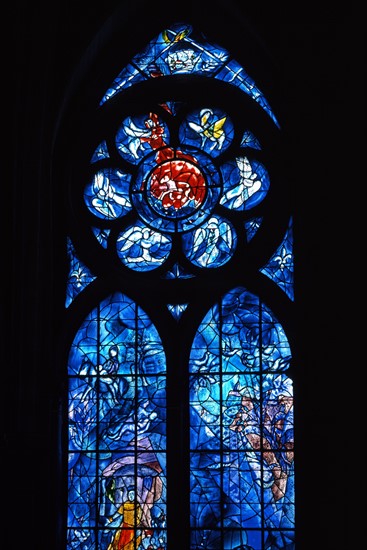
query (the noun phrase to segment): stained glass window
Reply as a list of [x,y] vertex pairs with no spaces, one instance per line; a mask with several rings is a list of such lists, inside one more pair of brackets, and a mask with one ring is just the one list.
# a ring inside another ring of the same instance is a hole
[[67,549],[94,550],[170,550],[177,546],[177,532],[182,531],[189,549],[255,550],[295,548],[295,514],[292,344],[287,333],[288,313],[294,300],[292,216],[285,204],[286,178],[279,162],[282,128],[267,98],[233,53],[220,44],[220,32],[209,38],[192,24],[179,22],[157,30],[157,34],[121,68],[100,97],[69,186],[70,228],[67,244],[69,263],[65,307],[73,331],[68,358],[68,474]]

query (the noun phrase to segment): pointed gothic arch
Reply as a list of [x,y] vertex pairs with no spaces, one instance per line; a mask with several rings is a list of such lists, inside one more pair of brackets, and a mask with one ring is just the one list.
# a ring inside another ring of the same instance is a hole
[[[61,140],[63,152],[61,176],[68,218],[65,317],[65,362],[68,366],[68,401],[64,402],[64,416],[70,432],[63,442],[68,451],[68,506],[64,513],[66,548],[120,548],[122,508],[133,486],[140,511],[125,526],[127,543],[143,549],[153,535],[169,549],[180,531],[187,547],[264,549],[271,543],[279,548],[294,548],[293,417],[293,368],[290,343],[294,294],[292,216],[284,167],[285,143],[282,126],[263,89],[272,92],[272,85],[261,88],[252,74],[262,74],[227,35],[199,17],[176,19],[172,16],[165,21],[150,20],[150,27],[125,40],[108,29],[106,43],[73,91],[62,124]],[[257,51],[251,34],[245,37],[249,51]]]

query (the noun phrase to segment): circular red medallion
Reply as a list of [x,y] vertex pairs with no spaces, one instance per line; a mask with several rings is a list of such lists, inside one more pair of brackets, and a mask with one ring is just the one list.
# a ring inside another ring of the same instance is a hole
[[205,197],[206,191],[206,182],[200,170],[196,165],[184,158],[180,158],[172,160],[166,161],[154,168],[150,176],[148,184],[148,190],[154,198],[160,200],[164,211],[172,207],[177,211],[188,205],[192,207],[197,208],[201,205]]

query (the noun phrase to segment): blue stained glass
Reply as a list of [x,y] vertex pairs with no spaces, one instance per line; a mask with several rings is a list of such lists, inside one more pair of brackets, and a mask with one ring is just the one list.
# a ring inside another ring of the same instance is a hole
[[266,275],[278,285],[287,295],[292,300],[294,300],[294,269],[293,246],[293,234],[292,219],[291,219],[283,240],[281,244],[272,256],[269,261],[260,271]]
[[[291,357],[290,347],[283,328],[266,305],[262,304],[254,295],[244,289],[238,288],[229,293],[223,298],[221,308],[214,306],[204,318],[193,341],[190,369],[193,372],[213,371],[215,365],[217,369],[221,363],[224,371],[231,371],[238,372],[243,371],[254,372],[266,369],[273,371],[284,370],[288,368]],[[221,349],[218,344],[219,322],[220,317],[222,319],[220,327],[221,337]]]
[[69,456],[69,471],[72,473],[69,476],[69,492],[68,527],[71,529],[69,537],[78,539],[83,538],[85,542],[93,540],[93,532],[87,528],[96,527],[96,509],[95,502],[97,485],[91,480],[95,480],[97,475],[96,460],[96,453],[71,453]]
[[241,147],[249,147],[254,149],[261,150],[261,147],[259,142],[257,138],[249,131],[245,131],[242,138],[241,143]]
[[147,48],[140,54],[134,57],[133,61],[140,69],[146,73],[148,77],[154,77],[178,73],[190,72],[195,65],[197,61],[196,57],[193,51],[187,47],[186,39],[191,30],[191,26],[176,25],[169,29],[164,30],[155,40],[151,41]]
[[84,200],[90,212],[98,218],[107,219],[116,219],[127,214],[132,208],[129,196],[129,187],[131,175],[124,173],[117,169],[106,168],[99,171],[93,176],[92,180],[86,187],[84,193]]
[[67,534],[67,540],[68,548],[82,548],[80,547],[95,548],[95,532],[78,527],[80,528],[68,529]]
[[103,229],[92,227],[92,231],[98,241],[102,246],[102,247],[106,249],[108,245],[108,239],[110,234],[110,230],[105,228]]
[[107,145],[105,140],[103,140],[96,149],[92,156],[91,161],[91,163],[94,163],[100,160],[104,159],[109,158],[109,154]]
[[139,79],[152,78],[174,74],[189,74],[193,73],[211,75],[222,66],[228,57],[228,52],[221,47],[205,42],[202,37],[198,40],[192,36],[192,26],[185,24],[176,24],[160,33],[156,38],[152,40],[144,50],[133,58],[130,65],[122,71],[113,83],[102,100],[101,105],[123,88],[129,87]]
[[276,371],[288,369],[291,357],[291,353],[288,341],[283,328],[266,305],[260,302],[254,295],[243,289],[237,288],[225,296],[222,302],[222,344],[223,352],[226,357],[225,369],[231,370],[234,356],[239,354],[245,370],[254,371],[258,369]]
[[[76,334],[69,354],[69,434],[69,478],[68,539],[71,545],[81,541],[88,547],[95,540],[93,528],[100,524],[106,527],[99,532],[99,540],[107,549],[122,521],[121,508],[128,499],[129,491],[134,488],[143,513],[146,529],[155,527],[155,535],[166,538],[166,527],[158,518],[166,516],[166,369],[165,356],[160,338],[149,318],[134,302],[119,292],[105,300],[86,317]],[[132,527],[132,540],[139,536],[138,530]]]
[[[293,384],[286,372],[291,362],[291,351],[284,329],[269,307],[247,289],[239,287],[228,292],[206,313],[193,339],[188,368],[188,396],[190,456],[190,549],[259,550],[266,548],[294,548]],[[111,166],[98,170],[84,189],[84,201],[90,213],[101,220],[114,221],[114,230],[92,226],[93,235],[107,254],[114,249],[122,264],[133,271],[148,272],[159,268],[167,261],[168,268],[162,279],[188,279],[200,276],[189,273],[184,260],[199,268],[212,269],[225,265],[236,253],[238,237],[231,219],[238,216],[249,242],[262,223],[261,217],[246,221],[244,212],[260,204],[268,192],[271,178],[262,163],[246,156],[262,149],[253,132],[244,129],[221,108],[205,104],[193,111],[188,104],[171,100],[118,121],[115,145],[126,172]],[[167,542],[166,433],[166,359],[161,339],[149,316],[129,298],[119,292],[103,300],[82,321],[71,346],[68,363],[69,417],[69,457],[68,548],[155,548],[153,536],[163,550]],[[210,43],[185,22],[165,29],[121,71],[99,104],[143,80],[179,74],[207,76],[235,86],[256,101],[278,127],[278,122],[265,97],[242,66],[224,48]],[[291,225],[282,243],[262,271],[293,299],[293,242]],[[67,306],[94,278],[76,257],[70,243],[71,269],[68,282]],[[111,162],[106,140],[102,140],[91,156],[91,164],[103,160],[103,167]],[[166,307],[178,324],[188,303],[167,303]],[[235,131],[242,151],[235,157],[231,152]],[[173,254],[183,254],[182,267]]]
[[[218,45],[210,44],[205,41],[200,42],[192,35],[192,27],[188,25],[181,25],[163,32],[163,36],[171,40],[172,47],[165,59],[165,62],[162,68],[162,73],[165,74],[168,65],[169,70],[169,74],[183,73],[187,74],[192,73],[205,74],[210,77],[227,60],[229,55],[227,51]],[[203,36],[199,38],[203,41]]]
[[199,450],[206,449],[219,449],[221,441],[220,416],[220,406],[219,402],[220,394],[220,380],[219,375],[214,375],[202,374],[202,375],[190,377],[190,434],[191,448]]
[[229,58],[229,52],[220,46],[208,43],[203,36],[196,37],[191,25],[180,23],[162,31],[141,53],[136,55],[128,66],[122,70],[100,102],[101,105],[123,89],[138,81],[150,78],[154,78],[177,74],[199,74],[218,79],[236,86],[255,100],[268,114],[279,128],[279,124],[266,99],[253,80],[238,62]]
[[253,219],[248,222],[245,223],[245,227],[247,240],[248,243],[251,240],[258,230],[262,222],[263,217],[259,217]]
[[218,372],[219,366],[219,355],[220,343],[219,326],[216,320],[217,310],[217,306],[214,306],[204,318],[199,327],[194,338],[191,350],[189,367],[190,371],[194,373],[198,372],[202,373],[209,372]]
[[199,228],[192,232],[184,234],[182,238],[183,246],[183,250],[188,259],[194,264],[201,267],[214,268],[221,266],[228,262],[236,249],[237,241],[237,237],[234,228],[230,222],[224,220],[217,216],[212,216],[208,221],[203,223]]
[[[245,544],[250,544],[248,536],[251,531],[251,540],[261,549],[259,534],[263,528],[279,530],[274,535],[277,541],[292,538],[292,531],[285,531],[294,528],[294,486],[293,455],[294,447],[293,398],[292,380],[283,372],[290,362],[290,351],[287,339],[281,326],[272,313],[255,295],[242,288],[238,288],[224,295],[220,305],[213,306],[199,326],[194,340],[190,358],[190,437],[191,457],[190,524],[196,541],[199,536],[205,548],[213,548],[213,540],[220,548],[230,548],[234,540],[242,539]],[[226,529],[216,533],[209,530],[212,524]],[[260,529],[254,537],[254,529]]]
[[278,127],[280,126],[268,103],[261,91],[259,90],[254,81],[246,72],[242,66],[236,60],[230,60],[215,76],[215,78],[229,83],[238,87],[247,94],[251,96],[268,114],[276,125]]
[[262,550],[261,541],[261,532],[252,529],[246,531],[238,530],[234,530],[225,533],[223,544],[223,550],[230,550],[236,548],[241,548],[241,550]]
[[202,150],[213,157],[217,156],[226,150],[232,142],[234,133],[233,124],[229,117],[223,110],[207,107],[203,107],[190,113],[180,127],[179,136],[181,143],[195,147]]
[[70,267],[67,282],[67,289],[66,293],[65,306],[69,307],[77,295],[91,283],[95,278],[88,267],[83,262],[78,259],[73,245],[69,237],[67,240],[67,253]]
[[227,208],[240,211],[252,208],[261,202],[265,197],[268,191],[270,184],[269,176],[267,171],[261,163],[255,160],[250,160],[246,157],[237,157],[235,160],[224,164],[220,167],[222,174],[224,183],[223,188],[224,193],[219,203]]
[[186,309],[188,305],[189,304],[180,304],[174,305],[168,304],[167,306],[169,310],[173,316],[176,320],[180,319],[183,313]]
[[131,226],[126,230],[120,234],[117,240],[117,253],[122,262],[130,268],[136,271],[149,271],[157,268],[163,263],[170,253],[172,241],[171,238],[149,228],[139,221],[135,225]]
[[265,533],[265,540],[264,544],[265,544],[264,548],[271,548],[278,549],[295,550],[295,534],[293,530],[287,531],[288,530],[283,530],[279,532],[275,530],[268,529]]
[[114,96],[120,91],[146,79],[146,77],[135,67],[131,64],[128,64],[120,73],[106,93],[100,104],[101,105]]
[[231,550],[235,549],[248,550],[262,550],[261,539],[261,531],[250,530],[246,532],[245,530],[221,530],[212,528],[214,529],[192,529],[191,534],[191,543],[190,550],[196,550],[197,548],[201,548],[209,550],[213,550],[219,548],[223,548],[223,550]]
[[187,272],[182,266],[176,263],[173,266],[162,278],[169,279],[186,279],[195,277],[196,276],[192,274]]

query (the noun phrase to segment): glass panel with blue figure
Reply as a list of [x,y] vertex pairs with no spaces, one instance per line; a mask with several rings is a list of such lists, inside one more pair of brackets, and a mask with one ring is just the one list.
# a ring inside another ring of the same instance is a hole
[[269,308],[250,292],[240,287],[228,292],[219,303],[213,306],[200,324],[193,342],[190,359],[190,436],[191,458],[190,471],[191,521],[191,548],[245,548],[249,550],[261,550],[265,548],[293,548],[295,519],[294,500],[294,465],[293,384],[286,372],[290,364],[291,352],[284,330]]
[[156,329],[144,311],[125,295],[116,293],[107,298],[86,317],[76,334],[69,355],[69,473],[68,548],[137,548],[144,538],[153,536],[166,540],[166,360],[161,341]]
[[94,174],[93,178],[86,187],[84,193],[84,200],[90,212],[101,219],[115,219],[125,215],[130,211],[132,207],[129,198],[129,186],[131,175],[123,173],[119,170],[109,168],[101,170]]
[[236,248],[237,238],[233,225],[228,221],[224,220],[217,216],[213,216],[194,231],[184,234],[182,238],[183,246],[183,251],[187,258],[196,266],[208,268],[215,268],[223,265],[228,262],[233,255]]
[[219,203],[227,208],[240,211],[247,210],[256,206],[264,199],[268,191],[270,183],[269,176],[265,167],[259,162],[255,160],[249,160],[246,156],[236,157],[234,161],[227,162],[221,166],[224,184],[224,193]]
[[232,142],[234,130],[232,122],[228,116],[223,110],[215,108],[204,107],[190,113],[180,127],[179,134],[180,142],[202,150],[213,157],[217,156],[226,150]]
[[138,221],[135,225],[129,227],[118,236],[117,241],[117,250],[118,256],[125,265],[131,269],[138,271],[149,271],[155,269],[161,265],[169,255],[172,241],[171,237],[165,235],[150,228]]

